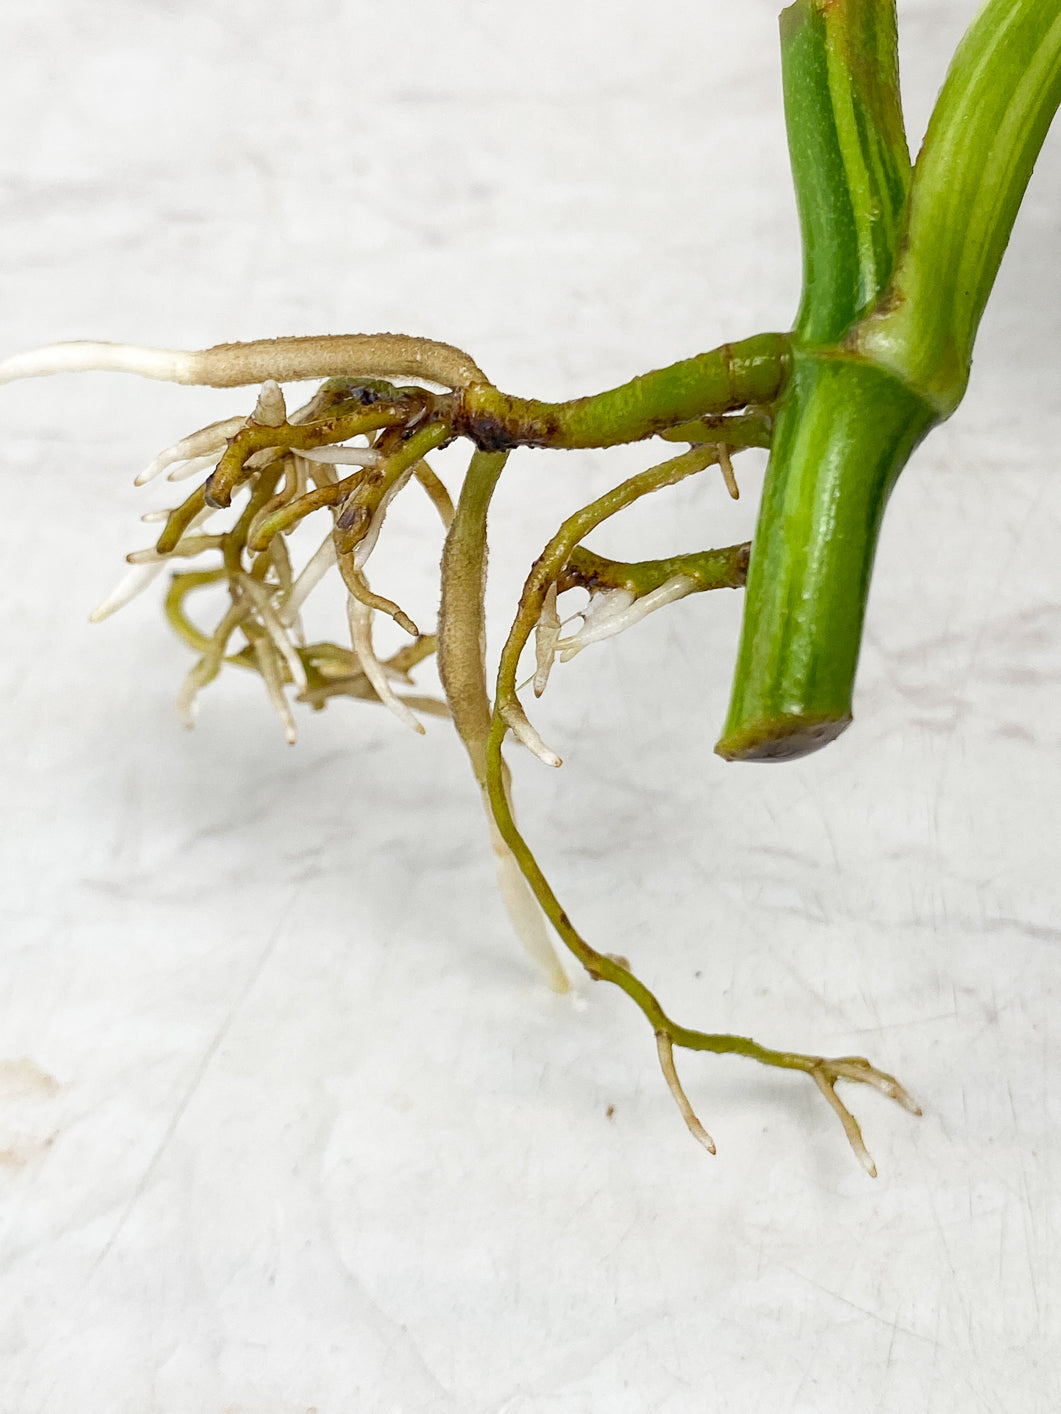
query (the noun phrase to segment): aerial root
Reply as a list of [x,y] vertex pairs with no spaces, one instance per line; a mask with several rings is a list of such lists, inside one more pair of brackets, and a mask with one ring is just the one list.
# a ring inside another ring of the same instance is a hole
[[176,696],[175,707],[178,719],[184,727],[191,729],[195,727],[198,711],[198,695],[218,674],[219,666],[205,657],[200,659],[186,675]]
[[170,483],[177,483],[189,480],[203,471],[212,469],[216,465],[224,446],[215,448],[203,455],[195,457],[172,466],[166,475],[166,481]]
[[660,1030],[655,1033],[660,1064],[665,1080],[686,1125],[695,1140],[711,1154],[717,1153],[715,1143],[698,1118],[680,1082],[674,1060],[672,1039],[666,1031]]
[[592,643],[599,642],[623,632],[632,627],[654,612],[695,592],[698,587],[696,581],[688,575],[676,575],[639,597],[628,589],[618,588],[592,591],[590,601],[583,613],[583,624],[577,632],[559,640],[557,646],[562,664],[567,662]]
[[93,608],[89,615],[90,622],[95,623],[101,622],[125,606],[145,590],[157,577],[165,567],[165,561],[160,558],[156,561],[148,564],[135,564],[128,570],[105,598]]
[[[718,1053],[728,1053],[735,1048],[718,1042],[740,1042],[739,1052],[770,1066],[801,1070],[810,1076],[840,1121],[850,1148],[861,1166],[870,1177],[877,1177],[877,1170],[863,1139],[860,1125],[836,1092],[836,1082],[841,1079],[869,1085],[900,1104],[912,1114],[921,1115],[921,1109],[901,1084],[892,1076],[878,1070],[862,1057],[828,1058],[767,1051],[743,1037],[702,1037],[715,1043],[708,1048]],[[656,1038],[661,1069],[681,1114],[693,1137],[713,1154],[716,1150],[713,1142],[696,1115],[679,1081],[674,1063],[672,1034],[661,1025],[657,1025]],[[630,968],[623,959],[621,964],[628,973]]]
[[821,1065],[827,1068],[835,1078],[868,1084],[899,1104],[910,1113],[920,1117],[922,1109],[903,1086],[893,1076],[877,1069],[864,1057],[853,1056],[820,1061]]
[[279,384],[273,379],[267,379],[262,385],[251,420],[259,426],[274,427],[282,427],[287,421],[287,411],[285,398]]
[[[101,622],[123,608],[146,589],[162,571],[173,553],[179,553],[181,544],[190,532],[209,517],[210,511],[193,502],[190,514],[181,514],[194,498],[190,498],[185,506],[167,515],[167,531],[171,524],[180,524],[180,529],[171,552],[159,552],[157,545],[140,552],[133,552],[126,560],[131,566],[111,592],[90,612],[89,619],[93,624]],[[209,537],[209,545],[185,544],[186,553],[197,554],[204,549],[213,548],[213,537]]]
[[[138,486],[146,484],[168,468],[212,455],[220,456],[230,438],[236,435],[245,423],[246,417],[239,416],[211,424],[187,436],[164,450],[135,477],[134,484]],[[179,479],[180,473],[175,476],[171,472],[170,479]]]
[[156,542],[155,547],[160,556],[170,555],[186,534],[209,518],[214,509],[206,504],[204,486],[200,485],[176,508],[170,514],[163,529]]
[[337,558],[341,574],[349,595],[369,609],[384,613],[413,638],[420,638],[419,629],[407,614],[393,601],[372,590],[362,570],[351,555],[337,552]]
[[557,608],[557,585],[555,580],[546,591],[540,616],[535,631],[536,670],[533,679],[533,690],[536,697],[541,697],[547,685],[562,631],[562,627]]
[[375,655],[372,640],[371,608],[349,592],[347,599],[347,612],[353,650],[365,674],[380,700],[401,722],[423,736],[425,729],[406,703],[391,688],[385,667]]
[[[395,497],[408,483],[414,472],[414,466],[408,466],[392,478],[386,478],[380,495],[380,488],[363,483],[351,499],[350,505],[368,514],[356,542],[352,544],[345,540],[341,548],[352,551],[356,569],[363,569],[376,546],[388,510]],[[337,524],[342,525],[342,516]]]
[[278,615],[282,624],[289,627],[297,620],[300,610],[311,592],[337,561],[332,534],[330,530],[288,590],[278,611]]
[[864,1143],[860,1127],[857,1121],[835,1092],[834,1079],[828,1076],[822,1069],[816,1067],[811,1069],[810,1073],[815,1083],[839,1118],[850,1146],[856,1158],[870,1177],[877,1177],[877,1170],[875,1164]]
[[269,591],[263,584],[245,572],[239,571],[235,581],[241,591],[250,598],[257,616],[265,630],[276,652],[286,665],[292,681],[300,691],[305,691],[308,685],[304,666],[288,634],[288,628],[280,619],[272,603]]
[[901,1084],[892,1076],[877,1069],[865,1057],[845,1057],[837,1059],[814,1058],[804,1067],[840,1120],[847,1140],[856,1158],[870,1177],[877,1177],[876,1166],[865,1145],[859,1124],[850,1111],[836,1093],[835,1082],[842,1079],[870,1085],[914,1115],[921,1115],[921,1109]]
[[453,520],[455,508],[451,496],[441,480],[424,459],[414,467],[414,476],[436,508],[444,528],[448,530]]
[[514,931],[527,953],[539,967],[550,989],[559,994],[569,991],[571,983],[557,953],[545,916],[520,868],[519,863],[502,837],[490,810],[488,798],[483,790],[483,803],[487,814],[499,892]]
[[722,443],[717,444],[718,462],[727,491],[733,500],[738,500],[740,495],[739,489],[731,459],[729,445]]
[[[227,661],[259,672],[290,743],[297,735],[288,686],[300,700],[319,706],[332,694],[378,699],[409,728],[425,731],[411,708],[445,712],[443,704],[395,692],[392,682],[411,682],[407,671],[436,646],[395,603],[372,591],[364,574],[393,499],[415,476],[448,526],[454,521],[454,506],[443,484],[422,459],[461,429],[461,397],[391,386],[374,376],[382,367],[458,390],[486,380],[466,356],[448,346],[386,335],[222,346],[195,354],[95,344],[58,346],[0,362],[0,381],[80,368],[113,368],[184,383],[262,384],[252,414],[211,424],[166,448],[136,477],[139,485],[162,472],[179,481],[211,468],[207,481],[170,512],[154,548],[133,552],[131,572],[91,616],[98,620],[128,601],[159,573],[168,559],[220,551],[218,566],[176,577],[166,604],[171,623],[199,655],[177,697],[181,721],[193,724],[197,695]],[[566,520],[531,569],[502,657],[494,704],[488,701],[482,657],[487,505],[504,457],[479,451],[472,460],[481,484],[472,498],[462,492],[464,531],[447,539],[449,561],[463,569],[464,589],[443,586],[449,597],[449,662],[441,671],[449,705],[488,803],[502,894],[524,941],[559,991],[568,984],[545,927],[546,916],[590,975],[618,984],[639,1005],[653,1028],[662,1075],[691,1136],[712,1155],[716,1146],[694,1110],[676,1072],[674,1045],[740,1055],[809,1074],[840,1121],[851,1150],[869,1175],[877,1174],[858,1123],[835,1090],[840,1079],[870,1085],[917,1115],[920,1109],[901,1085],[861,1057],[826,1058],[766,1050],[747,1038],[696,1033],[674,1025],[620,955],[598,953],[576,934],[515,826],[501,751],[506,730],[551,767],[562,764],[529,720],[515,690],[520,652],[535,633],[534,693],[541,696],[554,663],[637,623],[652,611],[700,589],[743,582],[736,558],[712,568],[683,555],[624,567],[628,576],[599,577],[582,563],[582,580],[564,577],[586,534],[646,494],[717,464],[732,498],[740,495],[730,458],[737,434],[704,426],[729,442],[693,442],[689,451],[628,479]],[[346,583],[350,646],[304,643],[298,616],[309,594],[336,562]],[[212,635],[200,631],[180,606],[188,588],[227,581],[231,601]],[[317,508],[330,512],[331,528],[300,573],[295,575],[283,536]],[[373,613],[388,613],[415,640],[383,662],[373,646]],[[565,636],[557,605],[558,593],[577,584],[591,591],[579,631]],[[197,526],[229,503],[240,484],[247,483],[248,501],[224,534],[192,534]],[[280,380],[330,377],[304,407],[289,415]],[[247,642],[229,654],[229,641],[238,630]]]
[[[234,490],[261,464],[260,458],[273,458],[289,452],[300,452],[310,464],[316,459],[308,454],[323,448],[338,447],[354,438],[372,436],[386,429],[394,429],[400,443],[424,419],[433,404],[432,396],[423,390],[399,389],[383,384],[387,395],[354,383],[343,394],[341,390],[328,400],[324,415],[308,420],[275,420],[280,417],[282,394],[277,387],[274,393],[260,395],[255,412],[269,420],[262,422],[253,414],[229,440],[206,484],[206,502],[218,509],[228,506]],[[323,467],[337,464],[376,465],[376,449],[343,447],[341,453],[317,459]],[[312,403],[295,415],[304,419],[321,410]]]
[[251,607],[250,599],[245,598],[230,606],[207,643],[204,654],[188,673],[178,693],[176,707],[178,718],[186,728],[195,727],[198,694],[218,676],[231,635],[249,615]]
[[195,557],[210,550],[221,549],[225,538],[218,534],[209,534],[191,535],[185,534],[172,549],[166,552],[159,552],[156,546],[147,547],[138,551],[132,551],[125,557],[128,563],[135,566],[169,562],[174,559]]
[[263,507],[248,530],[247,543],[250,550],[256,553],[265,549],[276,536],[289,533],[307,516],[320,509],[341,504],[356,487],[361,473],[356,472],[340,481],[320,484],[291,500],[273,507]]
[[[201,655],[179,690],[177,708],[181,722],[193,726],[198,695],[227,662],[259,672],[289,741],[295,740],[295,726],[285,688],[293,685],[296,699],[320,708],[334,694],[381,701],[406,724],[423,732],[410,707],[443,714],[448,709],[431,697],[398,696],[387,683],[392,676],[411,684],[408,669],[434,650],[434,636],[424,636],[399,605],[371,590],[364,573],[393,499],[415,476],[447,525],[452,518],[453,505],[443,483],[416,453],[445,441],[445,428],[429,421],[420,433],[412,432],[438,404],[433,395],[419,388],[399,388],[380,379],[335,377],[322,385],[304,405],[290,414],[279,382],[265,379],[251,415],[216,422],[165,448],[136,479],[140,484],[164,472],[177,481],[207,470],[209,476],[175,508],[146,514],[146,522],[164,522],[154,546],[129,554],[130,571],[91,615],[96,621],[116,611],[153,581],[169,561],[219,551],[222,561],[216,568],[175,576],[183,588],[167,598],[167,616],[178,635]],[[329,569],[337,563],[357,608],[348,608],[353,651],[326,644],[306,645],[301,622],[302,605]],[[202,633],[181,608],[187,589],[227,580],[232,603],[213,634]],[[299,574],[294,573],[285,535],[317,509],[331,511],[332,527]],[[381,664],[372,645],[371,616],[374,610],[388,614],[415,642]],[[240,484],[248,488],[249,498],[227,531],[192,534],[199,524],[225,508]],[[87,345],[66,353],[78,361],[101,357],[104,366],[123,366],[124,353]],[[238,627],[246,644],[230,653],[228,640]],[[347,654],[347,665],[332,663],[329,650]],[[343,445],[353,437],[366,445]]]
[[488,381],[484,373],[464,351],[434,340],[387,333],[350,335],[289,337],[217,345],[201,351],[187,351],[92,341],[70,341],[42,347],[0,360],[0,383],[64,372],[116,371],[179,384],[219,387],[249,386],[272,378],[280,382],[387,375],[420,378],[441,387],[457,389]]
[[248,622],[243,627],[244,634],[249,638],[267,693],[280,721],[289,746],[297,743],[297,728],[292,711],[284,690],[283,660],[276,646],[268,635]]
[[544,764],[554,767],[562,766],[562,759],[546,744],[537,730],[529,720],[517,698],[513,696],[498,708],[500,715],[517,740],[526,747]]

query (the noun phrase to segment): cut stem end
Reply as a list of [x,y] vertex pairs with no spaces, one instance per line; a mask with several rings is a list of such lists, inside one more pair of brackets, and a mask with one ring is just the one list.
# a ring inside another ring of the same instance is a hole
[[743,726],[739,731],[725,734],[716,744],[714,753],[729,761],[781,762],[798,759],[814,753],[835,740],[852,723],[851,715],[830,717],[794,715],[765,720],[754,721]]

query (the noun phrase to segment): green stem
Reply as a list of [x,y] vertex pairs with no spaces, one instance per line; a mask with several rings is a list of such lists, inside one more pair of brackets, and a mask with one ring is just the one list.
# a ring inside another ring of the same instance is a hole
[[887,495],[910,452],[931,424],[931,410],[894,378],[829,348],[879,295],[895,264],[909,164],[899,102],[894,4],[870,0],[799,0],[782,16],[782,63],[790,152],[803,238],[804,284],[792,357],[793,372],[779,405],[751,557],[738,658],[727,719],[716,750],[727,759],[773,760],[802,755],[832,740],[850,722],[852,686],[876,540]]
[[829,344],[841,336],[855,319],[874,304],[892,272],[911,172],[899,94],[895,0],[798,0],[781,14],[782,72],[786,122],[802,236],[803,291],[794,334],[801,344]]
[[888,495],[906,461],[925,433],[958,404],[967,382],[975,334],[1038,151],[1061,97],[1061,0],[990,0],[958,49],[914,172],[901,231],[897,201],[905,154],[894,65],[894,7],[865,0],[800,0],[783,17],[783,61],[792,163],[803,229],[805,286],[792,357],[794,373],[781,401],[750,565],[740,649],[728,716],[717,750],[727,759],[779,759],[805,754],[835,737],[847,725],[877,535]]
[[785,382],[789,339],[787,335],[763,334],[701,354],[636,378],[612,390],[558,404],[507,395],[486,382],[470,386],[463,395],[463,417],[457,425],[483,450],[495,451],[526,445],[565,448],[605,447],[645,439],[679,423],[736,410],[752,404],[771,405]]
[[1040,148],[1061,100],[1061,0],[990,0],[960,43],[935,109],[914,172],[904,246],[893,278],[879,306],[848,339],[852,348],[888,368],[930,400],[943,418],[959,404],[967,383],[976,333]]
[[774,474],[767,479],[749,567],[745,619],[728,718],[716,751],[728,760],[776,760],[801,756],[833,740],[851,721],[851,696],[875,547],[887,497],[910,453],[934,422],[934,411],[890,374],[857,360],[800,351],[794,355],[792,383],[774,433]]
[[721,588],[742,588],[746,582],[750,545],[746,542],[722,548],[635,562],[616,561],[600,555],[579,544],[572,552],[558,577],[557,584],[560,593],[579,587],[589,590],[623,588],[641,598],[679,575],[694,580],[697,592]]
[[662,430],[658,434],[662,440],[695,444],[708,443],[721,444],[732,450],[752,447],[767,448],[771,445],[773,422],[772,412],[764,409],[751,409],[741,413],[707,416],[680,423]]

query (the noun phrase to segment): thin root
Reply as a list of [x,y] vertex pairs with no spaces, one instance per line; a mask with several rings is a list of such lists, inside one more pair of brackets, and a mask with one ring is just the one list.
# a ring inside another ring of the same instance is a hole
[[401,722],[419,734],[424,734],[425,729],[406,704],[391,688],[383,665],[376,656],[372,644],[371,609],[352,594],[347,595],[347,612],[353,649],[364,672],[380,700]]
[[533,690],[536,697],[541,697],[546,688],[553,664],[562,629],[557,607],[557,585],[555,580],[547,590],[535,632],[536,669],[533,679]]
[[913,1114],[921,1116],[921,1109],[901,1084],[892,1076],[878,1070],[862,1057],[846,1057],[834,1060],[819,1059],[808,1067],[808,1072],[827,1101],[839,1118],[853,1153],[870,1177],[878,1176],[875,1164],[865,1145],[859,1124],[835,1091],[836,1079],[844,1079],[872,1086]]
[[728,445],[721,443],[717,445],[719,466],[728,492],[732,499],[738,500],[740,494],[731,459]]
[[837,1095],[834,1086],[834,1079],[815,1066],[810,1072],[813,1079],[827,1101],[839,1117],[849,1144],[856,1158],[870,1177],[877,1177],[877,1170],[875,1164],[865,1145],[858,1122]]
[[526,747],[544,764],[553,767],[562,766],[562,759],[544,741],[527,716],[519,701],[514,697],[500,706],[499,711],[502,718],[517,740]]
[[696,1140],[712,1155],[716,1153],[715,1143],[700,1121],[686,1095],[677,1074],[673,1054],[673,1045],[670,1037],[665,1031],[656,1031],[657,1048],[661,1067],[666,1082],[689,1131]]

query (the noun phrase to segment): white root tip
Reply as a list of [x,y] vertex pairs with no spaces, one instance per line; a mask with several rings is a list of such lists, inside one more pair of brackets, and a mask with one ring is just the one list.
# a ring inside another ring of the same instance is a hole
[[187,678],[179,691],[175,704],[175,708],[178,719],[183,727],[188,730],[194,729],[196,725],[198,716],[198,687],[195,683],[190,685]]
[[732,499],[738,500],[740,495],[739,488],[735,475],[730,455],[729,447],[725,444],[717,444],[719,465],[728,493]]
[[544,764],[554,768],[562,765],[562,759],[544,741],[527,717],[522,706],[514,699],[501,707],[501,716],[518,741],[532,752]]
[[108,596],[90,612],[89,621],[93,623],[101,622],[129,603],[149,586],[166,565],[164,559],[154,563],[134,565],[122,578]]
[[581,614],[582,624],[576,633],[561,638],[557,644],[561,663],[567,662],[588,645],[621,631],[621,627],[612,627],[613,623],[625,623],[624,616],[636,602],[636,595],[631,591],[622,587],[592,591],[589,600]]
[[228,439],[235,436],[245,425],[244,417],[236,417],[206,426],[165,449],[133,479],[136,486],[145,484],[175,464],[212,453],[219,455],[224,449]]
[[363,467],[374,467],[380,459],[379,453],[373,448],[360,448],[334,444],[320,447],[299,449],[298,455],[313,463],[327,465],[345,465]]
[[286,741],[290,745],[295,745],[297,741],[297,728],[290,705],[284,692],[283,682],[279,671],[280,655],[271,640],[254,637],[254,653],[271,703],[283,728]]
[[260,391],[252,417],[253,421],[260,426],[273,427],[282,427],[287,419],[286,403],[281,388],[275,380],[269,379],[264,382]]
[[212,452],[186,460],[171,467],[166,476],[168,482],[175,483],[187,480],[204,470],[214,467],[219,459],[220,449]]
[[286,626],[280,620],[271,602],[269,590],[252,576],[241,571],[237,578],[242,591],[251,599],[258,617],[278,654],[286,666],[293,682],[300,692],[306,692],[308,685],[305,669],[297,650],[288,635]]
[[200,660],[187,674],[178,692],[175,704],[177,716],[182,725],[189,730],[195,727],[198,716],[198,696],[201,691],[217,674],[217,665],[204,658]]
[[554,581],[546,592],[540,617],[535,632],[536,669],[533,680],[533,689],[535,696],[540,698],[544,692],[552,669],[561,632],[561,624],[557,609],[558,584]]
[[485,790],[482,797],[490,828],[499,891],[515,933],[528,954],[540,968],[550,989],[559,994],[569,991],[571,985],[554,945],[546,920],[514,856],[497,829]]
[[657,610],[696,591],[696,581],[688,575],[675,575],[647,594],[637,597],[630,591],[622,588],[600,591],[590,601],[585,612],[582,627],[575,634],[559,640],[560,662],[566,662],[591,643],[602,641],[632,627]]
[[101,342],[78,341],[46,346],[0,360],[0,382],[64,372],[119,371],[181,384],[221,387],[247,386],[273,378],[280,382],[365,374],[407,376],[446,388],[462,388],[489,380],[464,352],[433,340],[384,333],[372,335],[290,337],[220,345],[193,352]]
[[877,1070],[864,1058],[855,1058],[831,1061],[830,1066],[836,1077],[870,1085],[914,1115],[921,1116],[923,1112],[921,1108],[905,1088],[892,1076]]
[[41,347],[0,360],[0,384],[21,379],[69,372],[100,371],[127,372],[154,379],[182,383],[193,381],[192,372],[197,355],[182,351],[94,341],[71,341]]

